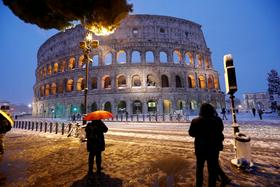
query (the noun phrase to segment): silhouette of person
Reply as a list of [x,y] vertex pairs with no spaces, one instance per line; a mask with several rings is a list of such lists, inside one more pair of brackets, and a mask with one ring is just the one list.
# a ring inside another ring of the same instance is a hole
[[94,156],[96,159],[96,171],[97,173],[101,173],[102,167],[101,168],[102,156],[102,151],[106,150],[105,149],[105,145],[104,132],[105,134],[108,130],[107,126],[100,120],[95,120],[90,123],[87,124],[85,131],[86,131],[87,143],[87,149],[89,153],[88,162],[88,174],[92,176],[93,172]]
[[221,111],[222,115],[222,119],[224,120],[225,118],[227,121],[226,113],[226,109],[224,108],[222,108],[222,113]]
[[256,114],[256,109],[254,108],[252,108],[252,111],[254,118]]
[[3,117],[1,115],[0,120],[0,155],[4,154],[4,137],[7,132],[11,130],[11,125],[9,121]]
[[262,109],[258,109],[258,113],[260,120],[262,120],[263,110]]
[[195,118],[191,121],[191,125],[189,129],[189,135],[195,138],[194,145],[195,143],[196,167],[196,187],[202,187],[203,183],[203,170],[205,161],[207,162],[208,172],[208,187],[215,187],[218,175],[219,175],[223,181],[223,175],[224,173],[220,167],[218,162],[219,156],[219,151],[223,149],[223,145],[222,144],[224,137],[222,132],[224,127],[223,128],[223,123],[221,118],[219,118],[216,111],[212,105],[207,103],[201,105],[199,117]]

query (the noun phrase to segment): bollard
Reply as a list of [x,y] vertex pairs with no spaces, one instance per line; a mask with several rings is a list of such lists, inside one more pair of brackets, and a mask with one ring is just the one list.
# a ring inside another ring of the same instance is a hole
[[36,132],[38,129],[38,122],[36,122]]
[[58,132],[58,123],[56,121],[55,128],[55,134],[59,133]]
[[40,126],[40,132],[42,132],[43,121],[42,123],[41,121]]
[[47,130],[47,122],[45,122],[45,131],[44,131],[46,134]]
[[34,122],[32,122],[31,130],[33,131],[34,129]]
[[64,129],[65,125],[66,124],[62,123],[62,129],[61,130],[63,136],[64,134]]
[[53,124],[51,122],[49,125],[50,127],[49,132],[52,133],[52,128]]

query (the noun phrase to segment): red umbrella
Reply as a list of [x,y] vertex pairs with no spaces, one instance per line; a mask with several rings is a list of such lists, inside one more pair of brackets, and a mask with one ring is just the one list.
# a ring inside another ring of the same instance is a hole
[[112,118],[113,116],[111,112],[100,110],[96,111],[95,111],[87,114],[87,115],[82,119],[87,121],[98,120]]

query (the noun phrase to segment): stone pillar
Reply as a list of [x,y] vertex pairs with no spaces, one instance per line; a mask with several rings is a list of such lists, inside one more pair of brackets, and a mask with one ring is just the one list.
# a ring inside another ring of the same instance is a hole
[[147,114],[148,112],[147,100],[146,99],[142,101],[140,102],[142,102],[143,110],[143,114]]
[[158,99],[158,103],[157,105],[158,107],[157,106],[158,114],[162,115],[160,114],[163,114],[163,99],[159,98],[161,99]]
[[131,49],[127,49],[129,50],[125,50],[126,54],[126,62],[127,64],[131,64],[132,58],[132,53]]

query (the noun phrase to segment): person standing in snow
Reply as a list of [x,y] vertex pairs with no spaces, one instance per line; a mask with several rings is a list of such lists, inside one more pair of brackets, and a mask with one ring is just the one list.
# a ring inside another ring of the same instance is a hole
[[94,158],[95,156],[96,162],[96,171],[99,175],[100,174],[102,169],[101,165],[102,159],[102,151],[106,150],[105,149],[105,145],[104,132],[105,134],[108,130],[107,126],[100,120],[93,120],[92,122],[87,124],[85,131],[86,131],[87,145],[87,149],[89,153],[88,162],[88,175],[92,175],[93,174],[93,170]]
[[195,143],[196,167],[196,187],[202,187],[203,183],[203,170],[205,161],[207,161],[208,173],[208,187],[215,187],[218,176],[220,176],[223,184],[231,182],[225,175],[219,165],[218,158],[219,160],[219,153],[223,148],[223,144],[222,144],[224,137],[222,132],[224,127],[223,124],[222,119],[218,116],[216,111],[212,105],[207,103],[201,105],[199,117],[193,119],[190,126],[189,131],[189,135],[195,138],[194,145]]
[[262,109],[258,109],[258,113],[260,120],[262,120],[263,110]]
[[11,125],[9,121],[7,119],[0,117],[0,155],[3,155],[4,153],[4,137],[7,132],[11,130]]
[[222,119],[224,120],[225,118],[227,121],[226,113],[226,109],[224,108],[222,108],[222,113],[221,111],[222,115]]

